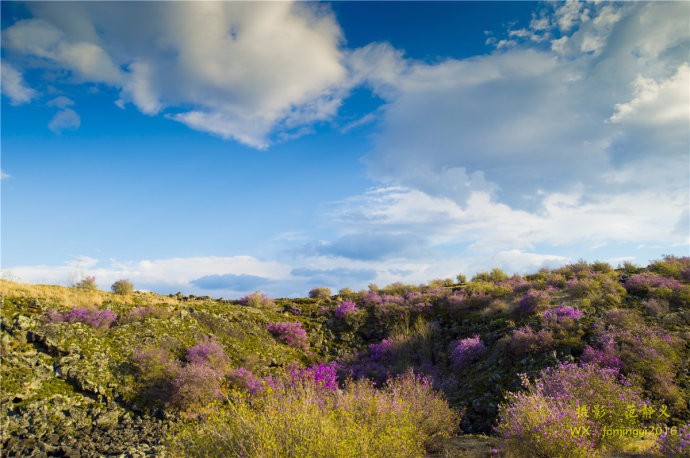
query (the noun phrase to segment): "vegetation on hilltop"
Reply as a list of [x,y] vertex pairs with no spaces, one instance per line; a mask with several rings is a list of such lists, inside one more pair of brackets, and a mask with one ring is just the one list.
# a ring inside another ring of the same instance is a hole
[[606,456],[629,453],[684,456],[688,451],[690,408],[690,258],[667,256],[643,268],[627,264],[614,270],[609,264],[580,262],[523,276],[509,276],[497,269],[467,278],[433,280],[423,285],[394,284],[356,292],[345,288],[335,295],[325,288],[314,288],[306,299],[273,299],[258,291],[236,301],[178,295],[164,296],[130,290],[114,294],[83,287],[68,288],[0,282],[2,298],[1,413],[3,450],[19,456],[33,449],[55,454],[168,454],[270,456],[477,456]]

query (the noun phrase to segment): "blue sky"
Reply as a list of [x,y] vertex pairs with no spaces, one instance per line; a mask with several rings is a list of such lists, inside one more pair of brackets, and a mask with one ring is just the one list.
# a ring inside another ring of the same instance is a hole
[[261,289],[275,296],[303,296],[313,286],[364,288],[368,283],[419,282],[500,267],[509,272],[525,273],[582,259],[644,264],[665,254],[689,255],[690,215],[690,2],[562,3],[512,2],[299,2],[93,2],[2,2],[2,274],[19,281],[68,285],[90,274],[104,290],[117,279],[129,278],[139,289],[230,297]]

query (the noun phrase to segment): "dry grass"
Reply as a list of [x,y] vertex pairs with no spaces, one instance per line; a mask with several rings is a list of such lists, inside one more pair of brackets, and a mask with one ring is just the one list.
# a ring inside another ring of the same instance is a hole
[[176,299],[152,293],[137,292],[127,295],[119,295],[99,290],[87,290],[61,286],[18,283],[6,280],[0,280],[0,296],[6,297],[29,298],[55,306],[75,307],[100,306],[106,302],[114,302],[122,304],[152,305],[164,303],[173,305],[177,303]]

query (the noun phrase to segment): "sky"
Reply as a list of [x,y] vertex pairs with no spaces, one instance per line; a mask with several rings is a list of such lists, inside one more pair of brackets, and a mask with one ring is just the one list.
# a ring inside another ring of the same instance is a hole
[[314,286],[365,288],[370,284],[419,283],[498,268],[520,275],[581,260],[644,265],[666,254],[690,256],[690,2],[209,2],[2,2],[1,222],[1,276],[15,281],[69,285],[91,275],[106,291],[116,279],[130,279],[139,290],[236,298],[258,289],[276,297],[303,297]]

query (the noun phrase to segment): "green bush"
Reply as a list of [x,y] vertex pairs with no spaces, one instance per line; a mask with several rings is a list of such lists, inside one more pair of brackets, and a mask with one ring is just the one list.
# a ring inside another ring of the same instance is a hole
[[325,287],[315,287],[309,291],[309,297],[312,298],[327,298],[331,296],[331,291],[329,288]]
[[171,448],[182,452],[183,456],[306,457],[360,456],[375,457],[425,457],[425,443],[436,437],[447,437],[454,432],[460,416],[449,407],[445,400],[432,390],[429,381],[410,372],[391,381],[382,389],[377,389],[368,381],[350,382],[342,391],[330,390],[304,379],[267,389],[254,396],[239,393],[227,404],[207,407],[198,421],[181,422],[172,438]]
[[97,286],[96,281],[94,276],[88,276],[73,285],[74,288],[91,291],[97,290]]
[[115,282],[111,285],[111,289],[113,293],[122,295],[126,295],[132,293],[134,289],[133,283],[128,280],[122,279]]

